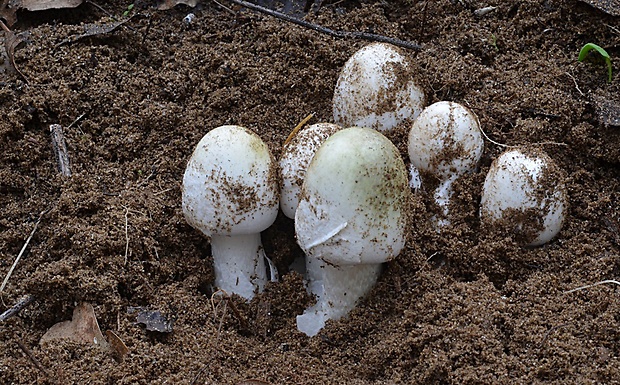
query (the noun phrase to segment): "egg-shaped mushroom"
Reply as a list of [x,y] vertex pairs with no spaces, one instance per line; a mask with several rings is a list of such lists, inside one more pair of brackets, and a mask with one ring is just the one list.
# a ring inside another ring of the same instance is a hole
[[506,151],[493,161],[485,180],[482,193],[480,215],[482,224],[491,231],[503,230],[513,234],[518,241],[527,246],[539,246],[548,242],[560,232],[564,219],[568,203],[564,173],[546,153],[536,149],[523,149],[519,148]]
[[372,128],[382,132],[389,132],[407,119],[415,119],[423,109],[426,99],[422,88],[416,80],[414,74],[414,67],[401,50],[395,46],[385,43],[372,43],[357,51],[345,64],[341,71],[334,91],[333,102],[333,114],[335,123],[344,127],[355,126]]

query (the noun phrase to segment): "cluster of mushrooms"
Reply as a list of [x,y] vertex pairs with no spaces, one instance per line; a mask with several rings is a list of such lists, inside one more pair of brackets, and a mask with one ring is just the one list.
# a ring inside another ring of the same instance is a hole
[[[316,297],[317,302],[297,317],[298,329],[309,336],[315,336],[330,318],[336,320],[346,315],[373,286],[381,272],[382,264],[397,257],[405,245],[412,191],[426,175],[433,175],[440,183],[433,196],[441,210],[433,219],[437,232],[450,223],[449,209],[453,182],[466,173],[475,171],[484,147],[478,119],[470,109],[453,102],[439,102],[424,108],[425,95],[411,74],[412,65],[396,47],[381,42],[364,47],[350,58],[342,70],[336,86],[333,101],[334,123],[320,123],[306,127],[285,145],[280,160],[276,161],[261,138],[251,131],[239,126],[222,126],[208,132],[198,144],[189,161],[183,178],[182,205],[187,222],[210,238],[213,257],[216,287],[250,300],[271,280],[277,280],[277,271],[263,251],[260,233],[274,222],[280,208],[287,217],[294,219],[297,242],[305,254],[305,276],[308,291]],[[560,231],[567,202],[563,174],[550,158],[540,151],[515,148],[501,154],[491,165],[483,187],[480,210],[481,222],[491,228],[506,222],[522,236],[524,246],[539,246],[550,240]],[[397,148],[384,134],[407,121],[413,121],[408,140],[410,175]]]

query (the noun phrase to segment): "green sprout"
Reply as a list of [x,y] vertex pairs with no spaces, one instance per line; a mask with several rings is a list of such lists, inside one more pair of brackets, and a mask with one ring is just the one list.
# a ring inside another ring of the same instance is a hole
[[132,4],[130,4],[124,12],[123,15],[123,17],[127,17],[132,10],[134,6],[133,2]]
[[585,60],[589,52],[592,50],[596,51],[604,60],[607,66],[608,72],[608,80],[611,84],[612,80],[612,69],[611,60],[609,55],[606,50],[601,47],[593,43],[589,43],[584,45],[580,52],[578,57],[578,61],[581,62]]

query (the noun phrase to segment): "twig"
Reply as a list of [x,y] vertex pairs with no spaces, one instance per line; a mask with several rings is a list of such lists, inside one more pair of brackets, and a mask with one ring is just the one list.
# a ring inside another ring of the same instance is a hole
[[198,380],[202,375],[208,368],[208,365],[204,365],[198,372],[191,383],[189,384],[192,385],[196,384]]
[[487,141],[491,142],[491,143],[501,147],[508,148],[512,147],[512,146],[500,143],[493,140],[489,138],[480,125],[479,129],[481,133]]
[[13,306],[1,314],[0,315],[0,322],[3,322],[16,314],[27,306],[34,301],[35,297],[33,295],[29,295],[24,297]]
[[291,132],[287,138],[284,143],[285,147],[296,135],[299,131],[314,115],[311,113],[298,124]]
[[[507,148],[516,148],[521,146],[519,145],[509,145],[500,143],[493,140],[489,138],[482,128],[483,127],[479,127],[479,130],[486,140],[500,147]],[[545,142],[539,142],[531,143],[528,145],[535,146],[552,145],[563,146],[567,146],[567,144],[566,143],[558,142],[547,141]]]
[[86,113],[83,113],[77,117],[68,127],[67,125],[67,129],[69,129],[73,127],[76,124],[85,116],[86,116]]
[[52,209],[50,207],[44,211],[40,213],[38,220],[36,222],[34,227],[19,253],[0,287],[0,293],[3,291],[6,285],[16,266],[19,261],[24,253],[33,236],[36,231],[41,220],[44,215]]
[[[99,5],[92,1],[86,0],[86,3],[90,4],[97,8],[104,13],[114,21],[118,21],[118,19],[113,15],[105,9]],[[128,25],[125,25],[126,27],[135,32],[138,32],[134,28]]]
[[234,304],[234,303],[230,297],[227,297],[226,300],[227,300],[229,304],[231,309],[236,317],[239,321],[242,329],[246,330],[250,329],[247,321],[245,318],[239,311]]
[[571,78],[573,80],[575,87],[582,97],[586,95],[581,91],[575,78],[575,77],[568,72],[565,72],[565,74]]
[[63,132],[63,127],[59,124],[51,124],[50,129],[52,144],[53,149],[56,156],[57,161],[59,170],[63,176],[71,177],[71,172],[69,156]]
[[570,325],[570,323],[565,323],[553,327],[546,332],[542,340],[541,341],[540,346],[542,347],[552,332],[566,326]]
[[615,284],[620,286],[620,282],[619,282],[615,280],[602,280],[604,281],[597,282],[593,284],[588,285],[579,287],[568,291],[565,291],[564,294],[566,294],[586,289],[594,287],[599,285],[606,284]]
[[50,373],[41,363],[34,355],[21,341],[17,340],[16,341],[19,347],[40,371],[44,373],[48,378],[52,378]]
[[126,211],[124,216],[125,218],[125,233],[126,243],[125,248],[124,263],[124,267],[127,263],[128,257],[129,244],[128,227],[128,221],[129,207],[125,207]]
[[362,32],[337,31],[312,23],[290,16],[286,14],[241,0],[228,0],[233,3],[249,9],[263,13],[279,19],[284,20],[303,27],[311,29],[317,32],[323,33],[336,38],[345,38],[358,39],[392,44],[404,48],[415,50],[421,50],[422,46],[414,43],[380,35]]

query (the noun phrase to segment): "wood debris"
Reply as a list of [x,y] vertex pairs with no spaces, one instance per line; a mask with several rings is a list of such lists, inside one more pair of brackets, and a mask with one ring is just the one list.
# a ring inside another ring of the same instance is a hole
[[586,3],[604,12],[613,16],[620,16],[620,0],[579,0]]

